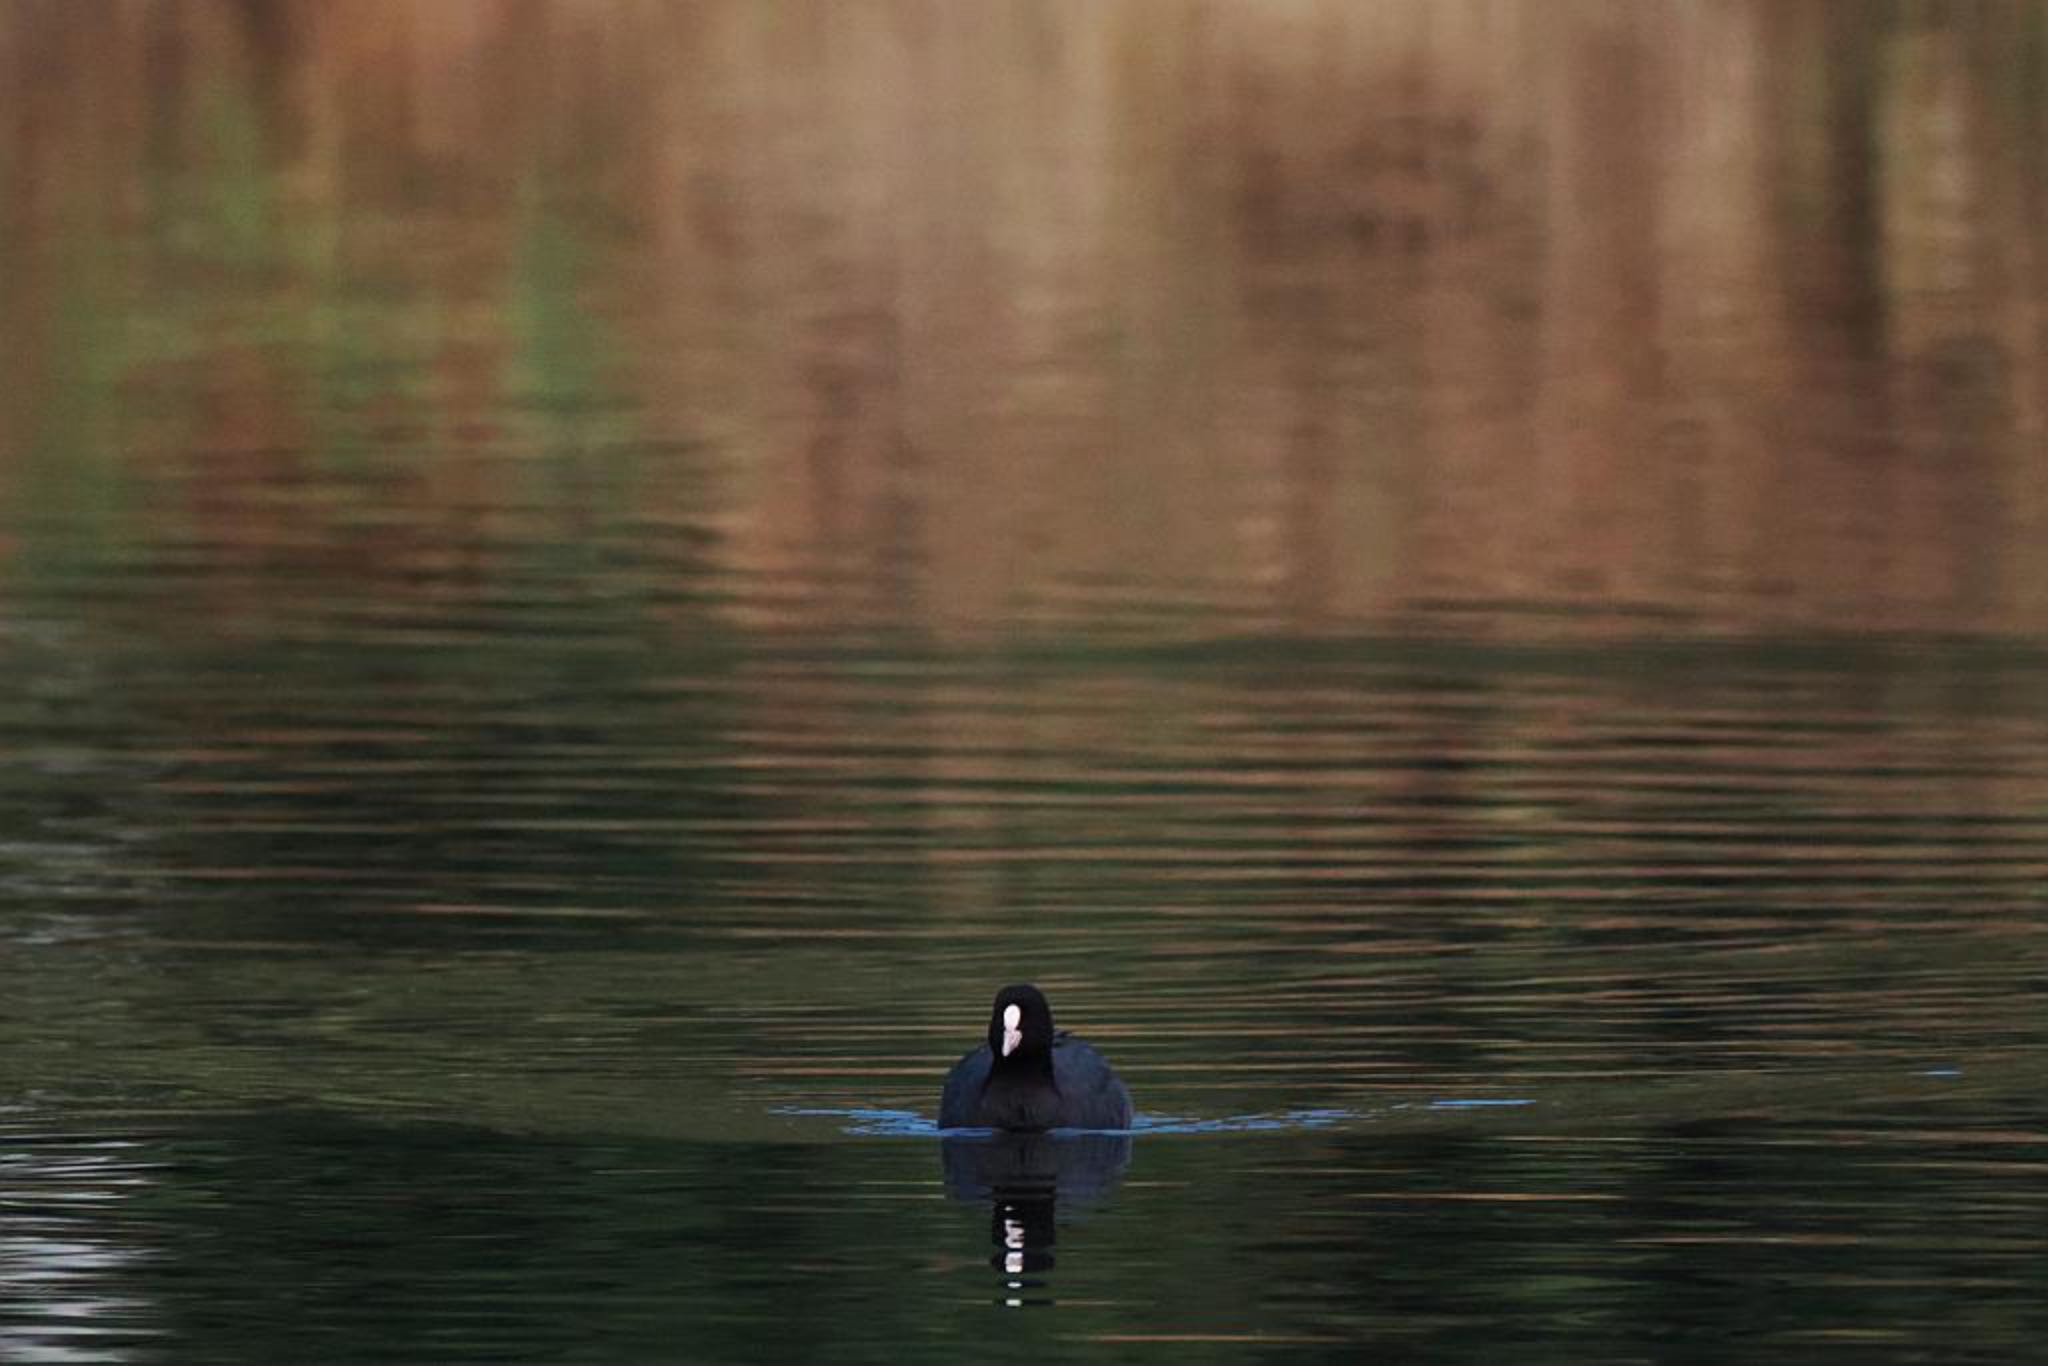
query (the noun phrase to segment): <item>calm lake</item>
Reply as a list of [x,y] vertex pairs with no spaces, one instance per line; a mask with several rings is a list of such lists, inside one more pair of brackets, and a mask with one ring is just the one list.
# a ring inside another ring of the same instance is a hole
[[[2048,1337],[2048,8],[1869,0],[661,4],[581,0],[11,3],[0,13],[0,1358],[25,1362],[540,1361],[2018,1361]],[[1001,1142],[934,1131],[940,1083],[1009,981],[1030,981],[1119,1068],[1138,1105],[1134,1133]]]

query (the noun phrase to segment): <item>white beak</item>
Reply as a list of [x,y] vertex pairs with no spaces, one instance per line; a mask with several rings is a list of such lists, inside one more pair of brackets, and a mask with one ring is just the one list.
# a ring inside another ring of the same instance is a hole
[[1001,1056],[1006,1057],[1022,1044],[1022,1034],[1020,1026],[1021,1016],[1021,1006],[1012,1004],[1005,1008],[1003,1017],[1004,1027],[1001,1048]]

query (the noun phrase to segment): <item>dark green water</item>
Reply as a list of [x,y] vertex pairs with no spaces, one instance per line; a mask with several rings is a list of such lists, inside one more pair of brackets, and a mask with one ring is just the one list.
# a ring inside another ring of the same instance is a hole
[[[965,1361],[2026,1359],[2048,1331],[2048,274],[2037,237],[2048,202],[2048,29],[2025,7],[1550,4],[1122,8],[356,5],[0,9],[0,364],[0,1102],[0,1361]],[[1027,978],[1118,1064],[1141,1112],[1128,1139],[946,1144],[930,1129],[945,1068],[981,1035],[994,988]]]

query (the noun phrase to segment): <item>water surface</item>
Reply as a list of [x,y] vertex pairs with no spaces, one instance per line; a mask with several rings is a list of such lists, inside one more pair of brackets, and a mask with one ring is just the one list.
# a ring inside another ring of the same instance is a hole
[[[0,652],[0,1348],[6,1360],[960,1361],[1004,1344],[1059,1360],[1792,1358],[2016,1360],[2048,1331],[2048,473],[2044,473],[2048,28],[2033,8],[1804,3],[663,7],[361,3],[11,8],[0,13]],[[1027,978],[1118,1064],[1141,1110],[1134,1134],[1004,1144],[931,1129],[944,1070],[980,1037],[994,989]]]

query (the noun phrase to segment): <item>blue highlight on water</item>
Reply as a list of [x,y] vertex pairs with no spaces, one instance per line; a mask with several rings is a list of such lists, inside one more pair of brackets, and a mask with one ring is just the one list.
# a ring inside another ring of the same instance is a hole
[[[1419,1102],[1396,1102],[1372,1112],[1342,1108],[1308,1108],[1207,1118],[1139,1113],[1128,1131],[1061,1130],[1056,1132],[1127,1132],[1131,1134],[1202,1134],[1267,1132],[1323,1129],[1350,1122],[1363,1122],[1377,1115],[1419,1111],[1450,1112],[1529,1108],[1539,1104],[1534,1098],[1504,1097],[1451,1097]],[[867,1107],[817,1107],[779,1106],[775,1114],[840,1119],[844,1134],[863,1137],[932,1137],[950,1134],[968,1135],[993,1131],[971,1129],[941,1130],[933,1120],[914,1111]],[[1949,1080],[1963,1076],[1963,1068],[1946,1065],[1921,1069],[1919,1075]]]
[[[1500,1099],[1457,1099],[1437,1100],[1429,1102],[1426,1108],[1441,1110],[1473,1109],[1495,1107],[1522,1107],[1535,1105],[1535,1101],[1531,1099],[1509,1098]],[[1401,1105],[1393,1108],[1406,1108]]]
[[[1372,1117],[1365,1112],[1341,1108],[1304,1108],[1271,1113],[1254,1113],[1205,1118],[1139,1113],[1127,1133],[1134,1134],[1211,1134],[1317,1130]],[[824,1107],[786,1106],[774,1110],[775,1114],[843,1120],[842,1133],[861,1137],[930,1137],[988,1132],[974,1129],[941,1130],[932,1119],[914,1111],[869,1107]],[[1535,1100],[1519,1098],[1454,1098],[1429,1101],[1418,1106],[1402,1102],[1386,1107],[1388,1112],[1417,1109],[1454,1111],[1534,1106]],[[1062,1131],[1057,1132],[1108,1132],[1112,1131]]]

